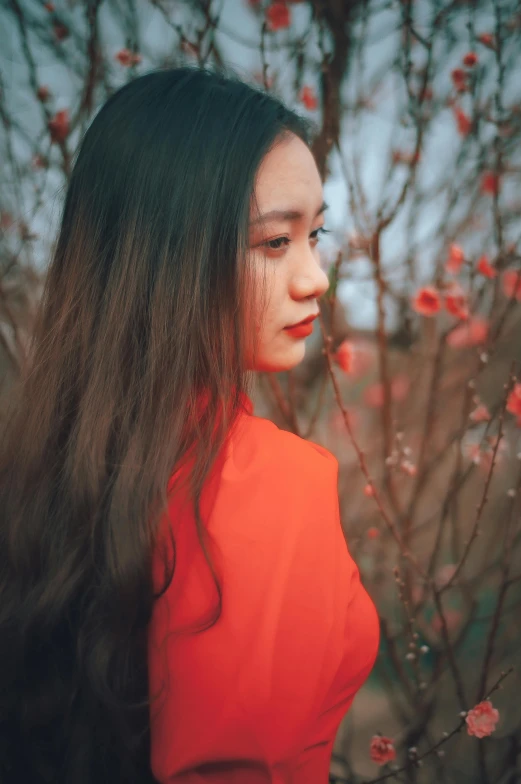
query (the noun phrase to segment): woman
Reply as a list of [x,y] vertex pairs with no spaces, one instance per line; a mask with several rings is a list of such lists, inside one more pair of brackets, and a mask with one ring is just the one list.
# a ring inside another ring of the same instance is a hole
[[378,640],[377,616],[347,549],[339,520],[336,459],[327,451],[252,415],[252,372],[289,370],[304,358],[305,338],[285,328],[315,314],[329,281],[320,266],[317,244],[324,218],[322,184],[311,153],[308,124],[275,99],[229,75],[186,67],[149,73],[120,88],[103,106],[83,138],[67,191],[58,241],[49,270],[32,346],[30,369],[15,394],[3,440],[0,492],[0,766],[1,782],[93,784],[124,782],[320,784],[327,781],[332,746],[339,723],[374,662]]

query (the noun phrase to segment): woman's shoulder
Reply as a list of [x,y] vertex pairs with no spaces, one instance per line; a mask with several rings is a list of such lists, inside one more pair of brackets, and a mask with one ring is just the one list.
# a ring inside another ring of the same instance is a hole
[[336,479],[338,472],[338,462],[335,456],[326,448],[319,444],[282,429],[269,419],[248,414],[242,417],[230,440],[230,446],[224,468],[224,478],[234,476],[238,478],[254,474],[263,474],[268,481],[270,477],[275,481],[282,479],[286,481],[296,480],[301,484],[309,480],[315,483],[321,479],[331,478],[332,473]]
[[[265,564],[276,552],[279,561],[283,552],[291,553],[301,563],[329,563],[345,546],[339,515],[338,480],[338,460],[325,447],[281,429],[270,420],[255,416],[245,417],[231,441],[220,477],[218,491],[209,526],[223,550],[236,565],[245,560],[251,573],[264,574],[266,568]],[[297,580],[294,563],[287,563],[287,570]]]

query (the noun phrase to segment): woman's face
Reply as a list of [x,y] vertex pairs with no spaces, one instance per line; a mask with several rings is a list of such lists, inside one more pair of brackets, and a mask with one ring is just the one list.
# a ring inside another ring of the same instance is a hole
[[[249,239],[250,262],[254,270],[255,300],[245,316],[246,336],[258,337],[257,355],[254,362],[251,344],[247,349],[247,370],[277,372],[291,369],[301,362],[305,353],[305,337],[295,337],[284,329],[319,311],[318,298],[326,292],[329,284],[327,274],[321,269],[318,242],[319,230],[324,224],[323,190],[320,176],[311,152],[299,138],[293,135],[289,139],[279,144],[266,155],[257,174],[255,190],[261,222],[250,222]],[[261,302],[264,280],[266,303]],[[254,221],[255,215],[250,213],[250,221]]]

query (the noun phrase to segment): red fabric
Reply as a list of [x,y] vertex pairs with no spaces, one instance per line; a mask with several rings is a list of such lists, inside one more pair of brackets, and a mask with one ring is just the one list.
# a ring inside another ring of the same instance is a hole
[[[277,428],[271,421],[252,416],[252,402],[245,397],[245,408],[204,488],[201,510],[206,529],[213,535],[210,547],[222,589],[222,613],[214,627],[197,634],[189,629],[212,617],[219,600],[215,584],[198,542],[193,513],[180,496],[169,507],[176,544],[176,566],[172,584],[156,603],[149,631],[149,680],[151,696],[161,694],[151,706],[151,765],[160,784],[327,784],[333,744],[341,721],[375,662],[379,639],[379,623],[374,605],[360,581],[359,571],[350,554],[340,524],[337,486],[338,462],[328,450]],[[160,558],[154,558],[154,578],[158,588],[162,577]]]

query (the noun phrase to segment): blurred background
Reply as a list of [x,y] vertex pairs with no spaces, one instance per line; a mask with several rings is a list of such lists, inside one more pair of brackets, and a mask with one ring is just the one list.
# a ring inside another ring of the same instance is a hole
[[[385,779],[422,784],[512,784],[521,780],[521,705],[518,666],[521,661],[521,480],[521,255],[521,9],[515,0],[152,0],[2,0],[0,14],[0,413],[27,358],[28,342],[77,145],[100,106],[119,86],[154,68],[183,64],[228,65],[247,81],[275,94],[315,122],[314,155],[323,180],[329,233],[321,243],[321,260],[331,280],[302,363],[293,372],[257,375],[254,413],[332,450],[339,462],[340,509],[347,542],[381,618],[381,645],[376,666],[339,729],[331,766],[331,781],[358,783]],[[489,698],[500,719],[481,739],[468,733],[467,712]],[[390,753],[378,753],[378,735],[388,738]]]

